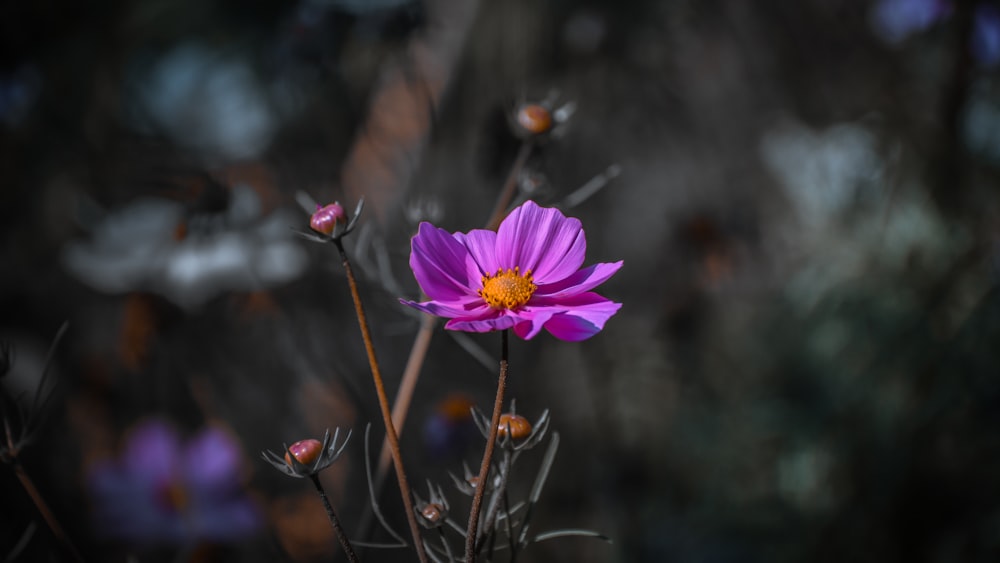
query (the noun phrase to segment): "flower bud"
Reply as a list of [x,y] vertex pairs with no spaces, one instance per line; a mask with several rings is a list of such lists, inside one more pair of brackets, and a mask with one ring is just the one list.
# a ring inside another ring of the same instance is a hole
[[293,466],[289,453],[301,464],[306,465],[312,465],[322,453],[322,443],[315,439],[308,439],[296,442],[288,448],[288,453],[285,454],[285,461],[289,466]]
[[553,120],[550,111],[541,105],[535,104],[528,104],[520,107],[516,113],[516,121],[518,125],[526,134],[535,135],[540,135],[549,132],[553,124]]
[[532,427],[529,421],[525,418],[515,414],[505,413],[500,416],[498,428],[498,436],[501,438],[510,438],[516,440],[521,440],[531,435]]
[[447,516],[447,508],[441,504],[432,502],[427,504],[420,510],[420,514],[424,521],[425,526],[432,527],[436,527],[443,523],[444,518]]
[[335,202],[324,207],[320,207],[312,215],[310,221],[310,227],[315,231],[330,236],[332,235],[338,222],[346,220],[346,213],[344,209],[340,204]]

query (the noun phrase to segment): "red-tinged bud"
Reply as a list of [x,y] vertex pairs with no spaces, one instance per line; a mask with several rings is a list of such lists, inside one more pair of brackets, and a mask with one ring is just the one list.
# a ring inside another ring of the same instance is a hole
[[[307,466],[313,464],[322,453],[322,443],[314,438],[300,441],[294,443],[288,449],[290,453],[299,463]],[[289,453],[285,453],[285,460],[288,465],[292,467],[292,462]]]
[[324,207],[319,207],[315,213],[311,216],[310,223],[310,227],[315,231],[331,237],[339,221],[345,221],[347,217],[344,209],[340,204],[335,202]]

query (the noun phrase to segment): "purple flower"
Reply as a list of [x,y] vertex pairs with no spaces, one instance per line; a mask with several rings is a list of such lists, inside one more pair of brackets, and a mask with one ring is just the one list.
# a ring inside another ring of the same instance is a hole
[[[899,44],[914,34],[925,31],[951,15],[954,10],[953,2],[946,0],[879,0],[874,6],[870,15],[870,20],[874,30],[890,44]],[[970,47],[975,58],[981,65],[989,67],[1000,63],[1000,11],[994,6],[986,4],[978,4],[974,15],[973,30]]]
[[439,402],[434,411],[425,421],[423,427],[423,440],[429,454],[436,458],[451,458],[460,459],[479,437],[479,433],[473,420],[471,410],[474,404],[469,397],[460,393],[454,393]]
[[942,0],[881,0],[875,5],[871,14],[871,22],[876,31],[889,43],[898,44],[914,33],[926,30],[951,11],[949,2]]
[[977,9],[974,22],[973,35],[971,40],[973,53],[978,61],[985,66],[993,66],[1000,62],[1000,9],[991,5],[980,5]]
[[88,473],[87,484],[93,499],[95,527],[101,536],[141,544],[187,544],[202,541],[225,542],[247,537],[260,526],[261,521],[257,506],[245,495],[240,478],[242,458],[239,448],[225,432],[214,428],[207,428],[183,445],[175,430],[164,422],[155,420],[140,425],[132,430],[119,460],[98,461]]
[[448,329],[475,332],[485,332],[512,328],[519,337],[530,340],[543,328],[559,339],[571,341],[583,340],[595,335],[622,305],[589,291],[617,272],[623,262],[595,264],[582,270],[586,247],[585,234],[579,220],[565,217],[559,210],[541,207],[528,200],[509,214],[496,231],[480,230],[453,234],[424,222],[412,242],[410,265],[421,288],[432,300],[422,303],[400,300],[405,304],[430,314],[451,319],[444,326]]

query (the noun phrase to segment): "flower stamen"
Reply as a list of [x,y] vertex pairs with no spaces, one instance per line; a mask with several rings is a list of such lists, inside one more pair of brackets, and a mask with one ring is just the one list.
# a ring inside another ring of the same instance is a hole
[[527,303],[537,288],[533,281],[533,276],[529,269],[522,276],[518,267],[511,269],[498,269],[495,275],[483,275],[482,280],[483,287],[478,293],[491,307],[501,309],[514,309]]

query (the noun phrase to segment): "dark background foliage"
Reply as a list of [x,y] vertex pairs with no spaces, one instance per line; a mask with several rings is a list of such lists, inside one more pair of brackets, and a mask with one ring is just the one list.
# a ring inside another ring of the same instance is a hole
[[[209,422],[230,429],[244,447],[250,489],[267,517],[266,531],[244,542],[194,554],[206,560],[303,561],[340,557],[318,502],[304,482],[286,478],[262,462],[257,453],[340,425],[356,432],[345,456],[323,476],[350,530],[357,530],[367,510],[361,430],[380,420],[343,272],[332,248],[289,238],[302,259],[285,281],[240,274],[201,279],[213,256],[196,254],[190,287],[173,285],[166,273],[179,247],[232,234],[257,241],[237,254],[248,260],[290,228],[258,233],[259,222],[281,213],[307,224],[295,194],[368,205],[350,246],[363,274],[363,292],[390,390],[396,389],[419,321],[396,301],[418,295],[407,266],[408,240],[422,218],[454,231],[484,225],[518,148],[504,118],[518,103],[547,99],[576,106],[563,131],[534,150],[526,168],[543,179],[530,196],[553,205],[614,164],[621,174],[593,196],[565,211],[585,223],[589,262],[625,260],[624,268],[599,291],[625,305],[599,335],[579,345],[546,336],[513,342],[510,396],[530,419],[548,408],[563,442],[537,517],[537,529],[588,528],[611,536],[614,544],[579,538],[544,541],[525,552],[525,561],[995,561],[1000,553],[1000,433],[997,150],[1000,113],[996,71],[968,49],[975,13],[991,2],[957,2],[951,15],[900,42],[885,41],[870,21],[876,3],[848,1],[432,1],[226,2],[162,1],[76,3],[52,1],[0,3],[0,332],[15,347],[14,370],[2,380],[7,414],[13,398],[29,405],[46,349],[64,320],[70,327],[52,364],[54,388],[39,431],[19,457],[88,561],[125,561],[127,548],[98,538],[83,477],[94,460],[115,454],[127,429],[147,417],[163,417],[190,434]],[[448,486],[447,472],[478,464],[481,443],[440,451],[421,432],[450,396],[490,406],[496,376],[455,339],[437,329],[402,439],[412,481],[423,495],[425,477]],[[12,550],[32,522],[40,524],[19,561],[64,557],[8,466],[0,469],[0,559]],[[180,211],[152,254],[128,254],[154,217],[135,205],[152,199]],[[94,233],[117,213],[136,220],[99,245]],[[259,208],[248,224],[231,218],[242,189]],[[101,284],[73,268],[72,248],[84,248]],[[515,490],[525,494],[541,451],[526,456]],[[390,480],[381,502],[400,530],[398,498]],[[174,559],[175,549],[140,549],[139,561]],[[367,551],[366,560],[413,560],[407,552]],[[473,335],[471,342],[493,356],[498,335]],[[460,522],[466,507],[450,489]]]

